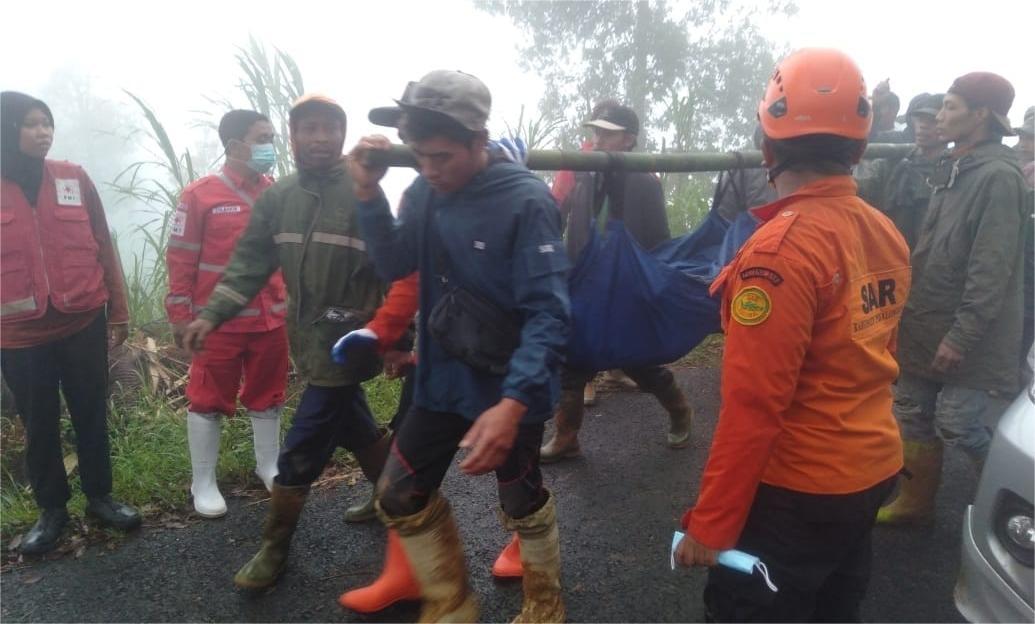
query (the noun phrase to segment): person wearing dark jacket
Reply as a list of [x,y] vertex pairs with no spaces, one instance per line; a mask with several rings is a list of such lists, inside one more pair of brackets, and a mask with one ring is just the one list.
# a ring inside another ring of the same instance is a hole
[[[634,239],[645,249],[649,250],[670,238],[663,192],[659,178],[651,173],[612,172],[605,174],[578,174],[574,189],[561,206],[561,214],[566,224],[566,246],[570,258],[575,262],[589,240],[592,227],[614,219],[621,220]],[[581,454],[578,438],[585,412],[584,389],[597,372],[576,370],[565,367],[562,374],[562,393],[556,415],[554,435],[541,449],[541,462],[548,463],[576,457]],[[692,410],[670,371],[661,366],[623,370],[641,389],[655,395],[669,415],[668,445],[672,448],[684,448],[689,445]],[[594,132],[594,149],[607,152],[630,151],[635,147],[639,132],[639,120],[632,108],[617,106],[601,111],[601,116],[586,123]],[[623,336],[601,336],[601,340],[621,340]]]
[[955,79],[936,118],[939,137],[955,146],[942,160],[930,181],[934,191],[912,258],[914,285],[902,317],[897,354],[902,371],[895,388],[894,410],[902,432],[905,466],[913,478],[904,481],[899,497],[878,513],[878,522],[888,524],[930,524],[934,518],[934,501],[940,480],[943,446],[961,448],[979,470],[989,449],[991,435],[980,416],[997,405],[1000,397],[1013,397],[1019,389],[1025,230],[1030,209],[1025,205],[1026,189],[1016,156],[1001,140],[1012,133],[1007,116],[1015,94],[1011,83],[994,73],[974,72]]
[[258,198],[226,268],[197,318],[187,326],[182,341],[189,350],[198,352],[215,329],[237,317],[266,287],[275,271],[281,270],[287,291],[287,323],[292,360],[306,385],[279,454],[271,492],[271,502],[259,552],[236,573],[233,583],[242,589],[262,589],[274,585],[286,567],[290,545],[311,487],[339,446],[353,452],[366,478],[375,483],[383,467],[389,440],[376,425],[360,383],[380,373],[379,357],[357,358],[345,367],[331,361],[331,347],[344,332],[364,326],[382,303],[387,284],[378,278],[359,234],[355,199],[342,152],[348,119],[340,104],[325,96],[310,94],[297,99],[289,114],[290,137],[298,172],[278,180]]
[[372,110],[369,119],[379,125],[396,127],[416,156],[421,175],[404,193],[396,222],[379,184],[387,169],[369,162],[368,153],[391,148],[385,136],[364,137],[352,151],[348,161],[359,205],[359,223],[364,240],[382,279],[393,280],[420,271],[416,390],[413,407],[398,431],[378,488],[377,510],[388,528],[396,530],[422,591],[422,622],[478,620],[477,602],[470,589],[456,522],[439,488],[459,447],[468,451],[458,468],[469,475],[496,472],[503,524],[520,535],[524,603],[517,621],[562,622],[566,616],[560,588],[560,553],[554,496],[543,486],[538,455],[544,427],[559,393],[558,371],[568,333],[569,313],[566,274],[569,264],[561,243],[558,211],[546,185],[522,165],[491,160],[485,150],[491,95],[476,77],[456,71],[433,71],[409,86],[397,106]]
[[41,515],[21,542],[20,551],[25,554],[41,554],[54,549],[69,518],[66,506],[70,496],[61,446],[61,396],[65,400],[75,433],[82,489],[88,500],[86,512],[104,525],[126,530],[140,526],[141,518],[135,510],[111,499],[112,475],[107,424],[108,349],[127,340],[129,317],[122,271],[97,190],[86,172],[76,164],[46,159],[54,138],[54,118],[46,103],[22,93],[6,91],[0,94],[0,132],[2,136],[0,213],[3,278],[0,282],[0,348],[3,374],[25,426],[28,477]]
[[932,192],[928,180],[933,174],[947,144],[937,133],[936,116],[940,109],[945,94],[924,94],[919,95],[912,100],[907,110],[910,128],[915,138],[915,147],[893,167],[887,179],[883,184],[883,192],[879,199],[872,204],[891,218],[905,239],[911,250],[915,248],[920,231],[923,224]]

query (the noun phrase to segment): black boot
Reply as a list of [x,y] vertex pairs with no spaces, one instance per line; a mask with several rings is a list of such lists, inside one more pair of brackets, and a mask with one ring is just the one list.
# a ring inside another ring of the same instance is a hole
[[69,518],[67,511],[64,507],[52,509],[44,509],[41,513],[38,520],[22,541],[19,549],[22,554],[33,555],[43,554],[54,549]]
[[130,506],[112,500],[110,494],[102,497],[90,498],[86,508],[87,515],[95,517],[103,526],[119,529],[125,532],[139,527],[142,521],[138,512]]

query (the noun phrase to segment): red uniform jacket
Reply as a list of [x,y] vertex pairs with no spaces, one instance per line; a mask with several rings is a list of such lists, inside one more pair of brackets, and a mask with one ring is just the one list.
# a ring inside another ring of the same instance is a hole
[[[219,174],[211,175],[194,182],[184,190],[173,220],[166,258],[168,269],[169,292],[165,304],[170,322],[188,322],[203,308],[229,262],[236,243],[248,224],[253,203],[273,182],[263,175],[256,183],[246,186],[243,178],[227,166]],[[273,330],[284,325],[286,314],[286,289],[279,269],[266,286],[238,316],[221,325],[218,331],[233,332],[257,332]]]

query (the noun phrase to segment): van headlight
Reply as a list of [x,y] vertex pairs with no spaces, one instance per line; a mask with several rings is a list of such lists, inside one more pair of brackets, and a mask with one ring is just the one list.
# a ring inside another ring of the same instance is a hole
[[995,517],[995,529],[998,540],[1014,559],[1025,566],[1032,567],[1035,560],[1035,521],[1033,521],[1033,506],[1011,492],[1007,492],[1000,500]]

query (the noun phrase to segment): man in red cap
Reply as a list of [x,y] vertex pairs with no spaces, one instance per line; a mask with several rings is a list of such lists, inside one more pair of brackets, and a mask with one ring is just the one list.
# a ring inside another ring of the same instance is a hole
[[962,449],[980,470],[989,447],[991,431],[980,422],[982,413],[995,406],[999,397],[1013,397],[1020,388],[1020,357],[1023,312],[1024,238],[1026,222],[1025,185],[1016,155],[1001,139],[1014,133],[1007,116],[1015,94],[1012,85],[999,75],[978,71],[955,79],[937,116],[937,130],[941,140],[954,144],[929,180],[934,192],[912,258],[914,286],[902,317],[898,359],[902,370],[895,389],[894,411],[901,427],[906,468],[912,474],[893,503],[879,510],[878,522],[888,524],[929,524],[933,522],[934,500],[940,479],[943,445]]

